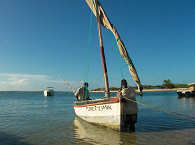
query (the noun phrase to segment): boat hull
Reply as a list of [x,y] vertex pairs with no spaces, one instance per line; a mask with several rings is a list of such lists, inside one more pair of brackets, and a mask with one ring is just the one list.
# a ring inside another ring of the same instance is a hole
[[48,92],[48,90],[44,90],[44,96],[54,96],[54,91],[53,90],[49,90]]
[[178,90],[177,93],[179,98],[185,97],[189,98],[187,97],[195,97],[195,91],[187,90]]
[[84,120],[88,122],[97,124],[109,127],[113,129],[122,131],[126,129],[127,126],[137,121],[137,110],[138,112],[137,104],[131,102],[123,98],[117,97],[111,97],[113,98],[106,99],[88,100],[88,101],[77,103],[79,102],[74,103],[74,108],[76,116],[77,116]]

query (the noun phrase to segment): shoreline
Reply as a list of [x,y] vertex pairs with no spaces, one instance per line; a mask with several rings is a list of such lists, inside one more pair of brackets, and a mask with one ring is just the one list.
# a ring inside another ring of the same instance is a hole
[[[171,89],[144,89],[143,92],[166,92],[169,91],[167,92],[175,91],[183,89],[187,89],[185,88],[175,88]],[[103,92],[105,91],[91,91],[89,92],[96,93]],[[109,91],[112,92],[119,92],[117,91]],[[138,90],[135,91],[138,92]]]

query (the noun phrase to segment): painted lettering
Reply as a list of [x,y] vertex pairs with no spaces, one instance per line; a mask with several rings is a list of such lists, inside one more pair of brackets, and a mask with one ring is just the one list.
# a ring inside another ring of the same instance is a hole
[[100,106],[87,106],[86,109],[88,111],[101,111],[108,110],[112,110],[112,106],[110,105],[102,105]]

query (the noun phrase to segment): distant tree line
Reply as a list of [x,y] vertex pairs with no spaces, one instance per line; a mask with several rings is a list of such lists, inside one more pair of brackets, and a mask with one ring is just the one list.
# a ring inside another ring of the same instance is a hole
[[168,89],[175,88],[187,88],[188,86],[188,84],[176,84],[172,83],[170,79],[166,80],[164,80],[162,86],[160,87],[165,88],[170,88]]
[[[114,87],[110,87],[110,90],[113,91],[117,91],[121,88]],[[104,91],[106,89],[102,88],[98,88],[93,90],[91,91]]]
[[[170,79],[166,80],[163,80],[162,85],[143,85],[143,89],[165,89],[180,88],[186,88],[189,86],[186,84],[176,84],[172,83]],[[117,91],[121,88],[114,87],[111,87],[110,90],[113,91]],[[104,91],[104,88],[96,88],[98,89],[94,89],[93,91]],[[135,87],[134,87],[135,89],[137,88]]]

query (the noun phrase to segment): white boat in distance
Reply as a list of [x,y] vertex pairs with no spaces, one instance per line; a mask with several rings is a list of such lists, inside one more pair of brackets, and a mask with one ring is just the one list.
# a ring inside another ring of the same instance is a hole
[[52,87],[47,87],[44,91],[44,96],[54,96],[54,88]]
[[141,84],[138,75],[134,66],[129,56],[124,44],[120,38],[120,37],[116,29],[110,22],[98,0],[86,0],[87,3],[96,17],[97,17],[98,32],[99,36],[101,54],[102,66],[103,66],[105,90],[105,95],[103,98],[90,100],[79,101],[75,101],[73,104],[74,109],[76,116],[77,116],[84,120],[88,122],[97,124],[105,126],[121,131],[126,131],[127,128],[134,130],[132,127],[136,123],[137,119],[137,114],[138,110],[136,102],[130,98],[119,96],[121,97],[115,97],[117,96],[111,97],[110,95],[108,79],[106,63],[104,52],[102,37],[101,32],[101,25],[110,30],[113,34],[117,42],[118,48],[121,55],[127,64],[131,75],[134,81],[137,85],[140,94],[142,93]]

